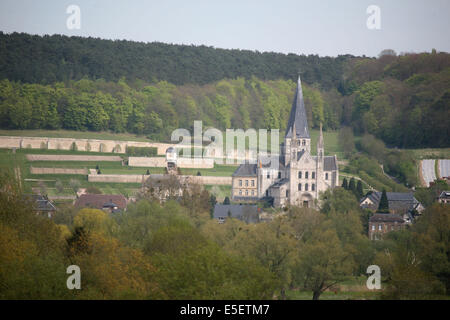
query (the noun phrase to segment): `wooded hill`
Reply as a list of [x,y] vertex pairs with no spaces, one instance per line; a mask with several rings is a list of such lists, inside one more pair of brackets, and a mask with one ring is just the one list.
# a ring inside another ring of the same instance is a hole
[[143,43],[60,36],[34,36],[16,33],[8,34],[0,33],[0,80],[0,115],[0,127],[7,129],[60,129],[142,133],[153,139],[167,140],[174,128],[190,128],[195,120],[203,120],[204,125],[220,128],[279,128],[283,133],[289,114],[297,75],[301,70],[309,124],[317,128],[322,121],[325,131],[351,125],[356,134],[370,133],[381,139],[390,147],[412,148],[433,147],[450,147],[450,54],[432,51],[431,53],[396,55],[381,55],[378,59],[361,57],[341,56],[336,58],[220,49],[202,46],[187,46],[156,43]]
[[0,32],[0,78],[31,83],[49,84],[58,81],[79,80],[84,77],[114,81],[124,78],[129,81],[142,80],[146,82],[167,81],[176,85],[187,84],[206,84],[226,78],[233,79],[239,77],[249,78],[254,76],[263,80],[286,79],[295,80],[301,71],[305,83],[320,83],[323,88],[336,87],[340,81],[344,63],[352,56],[322,57],[315,55],[302,55],[268,52],[262,53],[246,50],[229,50],[203,46],[174,45],[155,42],[147,43],[105,40],[97,38],[70,37],[58,35],[40,37],[22,33],[7,34]]

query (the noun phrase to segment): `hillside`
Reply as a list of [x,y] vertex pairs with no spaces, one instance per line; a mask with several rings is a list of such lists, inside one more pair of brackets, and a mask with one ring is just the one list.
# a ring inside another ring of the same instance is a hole
[[206,84],[226,78],[235,78],[240,77],[249,78],[253,76],[266,80],[273,80],[281,78],[295,80],[300,71],[306,84],[319,83],[322,88],[336,87],[339,83],[343,69],[343,63],[352,56],[328,57],[321,57],[314,55],[285,54],[270,52],[263,53],[246,50],[229,50],[203,46],[193,46],[158,43],[143,43],[128,41],[115,41],[90,38],[59,36],[34,36],[22,33],[7,34],[0,32],[0,79],[8,79],[21,82],[48,84],[58,81],[79,80],[85,77],[92,79],[104,79],[108,81],[116,81],[122,78],[135,82],[136,78],[146,82],[165,81],[178,85],[185,84]]
[[0,129],[59,129],[96,132],[103,131],[137,134],[161,141],[167,140],[174,128],[192,128],[194,120],[203,120],[203,125],[219,128],[260,128],[284,130],[292,101],[295,77],[301,72],[308,121],[311,128],[317,128],[322,122],[325,130],[336,130],[343,126],[351,126],[356,135],[373,134],[391,148],[450,148],[450,54],[434,51],[430,53],[395,55],[382,55],[378,59],[342,56],[336,58],[218,49],[202,46],[186,46],[157,43],[143,43],[60,36],[34,36],[16,33],[8,34],[0,33],[0,121]]

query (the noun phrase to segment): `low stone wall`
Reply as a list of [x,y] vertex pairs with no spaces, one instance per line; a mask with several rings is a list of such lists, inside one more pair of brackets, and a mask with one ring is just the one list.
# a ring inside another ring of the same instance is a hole
[[190,180],[194,182],[204,185],[231,185],[232,183],[232,178],[230,177],[209,176],[208,176],[183,176],[185,177],[189,177]]
[[[88,182],[97,182],[120,183],[141,183],[146,180],[150,177],[161,178],[167,177],[168,175],[159,174],[149,175],[130,175],[110,174],[106,174],[94,175],[88,174]],[[195,176],[184,175],[178,176],[182,179],[187,179],[190,181],[204,185],[231,185],[231,177],[205,176]]]
[[139,167],[166,167],[166,159],[163,157],[129,157],[128,160],[128,166]]
[[5,136],[0,136],[0,148],[26,148],[39,149],[62,150],[73,150],[74,148],[79,151],[102,152],[111,152],[125,154],[127,146],[140,147],[156,147],[158,155],[165,155],[167,148],[175,146],[173,144],[157,143],[150,142],[128,141],[105,140],[93,139],[83,139],[61,138],[35,137]]
[[[166,159],[161,157],[129,157],[128,162],[128,166],[143,167],[166,167]],[[214,168],[214,159],[207,159],[199,158],[201,159],[183,158],[178,158],[177,162],[177,166],[181,168]]]
[[79,169],[59,168],[44,168],[30,167],[30,173],[33,174],[70,174],[87,175],[89,170],[85,169]]
[[27,160],[32,161],[90,161],[94,162],[99,161],[97,162],[108,161],[122,161],[122,158],[119,156],[102,156],[68,155],[46,155],[30,154],[26,155]]

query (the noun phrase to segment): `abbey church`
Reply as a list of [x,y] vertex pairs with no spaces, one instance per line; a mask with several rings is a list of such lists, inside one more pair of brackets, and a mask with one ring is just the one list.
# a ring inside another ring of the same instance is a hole
[[311,144],[300,78],[299,77],[286,132],[284,141],[280,149],[279,164],[276,169],[270,165],[265,165],[259,160],[254,164],[245,163],[240,165],[232,177],[232,201],[252,202],[262,199],[271,199],[275,207],[283,207],[290,205],[309,207],[316,207],[320,192],[339,186],[339,176],[336,156],[324,156],[325,147],[323,139],[322,126],[320,126],[320,133],[316,148],[318,149],[315,156],[311,155]]

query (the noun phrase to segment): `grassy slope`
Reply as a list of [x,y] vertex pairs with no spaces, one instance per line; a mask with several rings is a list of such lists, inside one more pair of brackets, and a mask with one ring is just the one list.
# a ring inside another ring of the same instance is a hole
[[0,136],[15,136],[38,137],[68,138],[89,139],[114,140],[125,141],[141,141],[148,142],[152,141],[143,136],[139,136],[134,134],[124,133],[98,132],[84,132],[80,131],[60,130],[6,130],[2,129],[0,132]]

